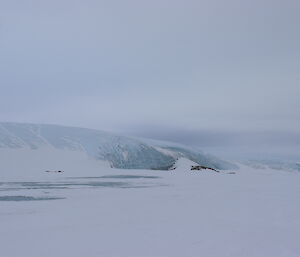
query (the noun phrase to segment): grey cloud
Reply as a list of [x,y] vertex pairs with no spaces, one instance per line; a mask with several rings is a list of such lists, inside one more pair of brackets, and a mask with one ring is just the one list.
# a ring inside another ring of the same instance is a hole
[[[138,135],[138,128],[170,126],[174,130],[186,127],[195,130],[263,130],[295,131],[300,130],[299,103],[300,87],[300,35],[298,31],[300,6],[299,1],[287,0],[240,1],[236,0],[190,1],[169,0],[139,1],[134,0],[96,1],[91,0],[83,1],[66,0],[40,1],[2,0],[0,6],[0,120],[54,123],[123,131],[135,131]],[[187,143],[194,140],[186,138]]]

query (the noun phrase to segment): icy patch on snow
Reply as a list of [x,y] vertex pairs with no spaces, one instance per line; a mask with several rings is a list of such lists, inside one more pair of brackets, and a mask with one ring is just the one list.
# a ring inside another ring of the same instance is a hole
[[19,195],[15,196],[0,196],[0,201],[12,201],[16,202],[25,201],[37,201],[52,200],[56,200],[63,199],[65,198],[57,197],[38,197],[26,196]]

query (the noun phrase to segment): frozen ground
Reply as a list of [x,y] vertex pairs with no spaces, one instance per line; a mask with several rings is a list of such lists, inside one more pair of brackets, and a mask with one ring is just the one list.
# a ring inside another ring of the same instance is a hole
[[[59,152],[53,154],[46,160],[42,160],[36,154],[22,153],[26,160],[19,158],[12,164],[10,154],[17,156],[15,152],[5,155],[1,152],[0,201],[0,257],[156,257],[293,257],[300,257],[299,235],[300,231],[300,173],[267,169],[259,170],[244,166],[233,175],[226,171],[219,173],[209,171],[191,172],[188,167],[193,163],[181,158],[175,171],[123,170],[111,169],[106,165],[76,154]],[[45,168],[66,170],[61,174],[44,172]],[[32,157],[37,158],[34,164]]]

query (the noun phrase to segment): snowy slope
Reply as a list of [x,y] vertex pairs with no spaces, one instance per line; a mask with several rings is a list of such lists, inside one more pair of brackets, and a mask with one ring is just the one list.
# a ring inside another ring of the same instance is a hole
[[68,127],[53,125],[25,124],[19,123],[0,123],[0,149],[23,149],[40,150],[45,148],[50,149],[66,150],[86,153],[90,158],[108,161],[112,167],[118,168],[151,169],[167,169],[172,166],[177,159],[181,157],[185,157],[197,163],[219,169],[227,169],[234,168],[234,165],[212,156],[209,156],[201,152],[184,147],[164,144],[158,147],[155,143],[149,143],[145,140],[115,135],[111,133],[95,130],[82,128]]

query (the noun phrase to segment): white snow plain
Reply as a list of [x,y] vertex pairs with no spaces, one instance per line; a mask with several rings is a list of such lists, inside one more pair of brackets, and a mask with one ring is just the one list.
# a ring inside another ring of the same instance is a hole
[[[41,152],[25,150],[9,150],[5,149],[0,154],[0,257],[166,257],[300,257],[299,235],[300,231],[300,173],[266,169],[261,170],[243,166],[233,174],[229,171],[216,172],[210,171],[190,171],[191,161],[184,159],[177,161],[177,170],[165,171],[111,169],[106,163],[91,159],[82,153],[67,151],[45,149]],[[63,170],[63,173],[45,173],[49,170]]]

